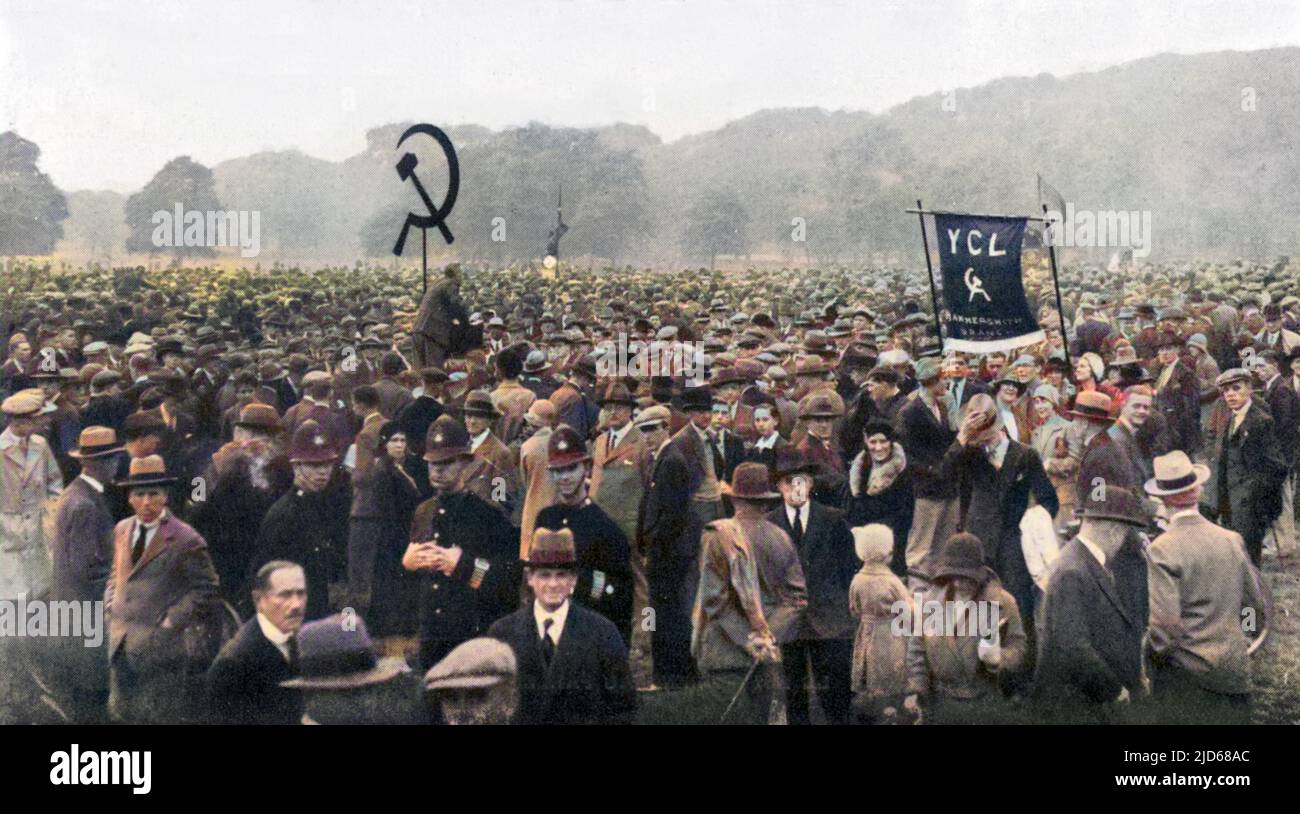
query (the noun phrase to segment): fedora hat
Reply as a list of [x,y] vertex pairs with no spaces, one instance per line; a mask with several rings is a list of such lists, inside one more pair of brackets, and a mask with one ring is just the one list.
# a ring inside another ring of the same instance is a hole
[[1142,500],[1135,491],[1125,487],[1110,486],[1099,490],[1089,490],[1080,515],[1085,520],[1110,520],[1144,528],[1149,522],[1149,516],[1143,505]]
[[289,445],[288,456],[291,463],[301,463],[320,464],[334,462],[340,457],[332,442],[319,423],[312,419],[307,419],[295,430]]
[[528,552],[524,565],[535,568],[577,569],[576,549],[572,531],[567,528],[556,530],[537,528],[533,533]]
[[773,475],[777,480],[797,474],[814,474],[817,466],[800,450],[791,444],[776,448],[773,470]]
[[1210,476],[1209,466],[1193,464],[1185,452],[1177,449],[1167,454],[1154,459],[1154,477],[1145,481],[1144,488],[1147,494],[1157,497],[1181,493],[1207,481]]
[[467,457],[471,455],[470,446],[471,440],[464,424],[445,414],[431,424],[426,435],[424,460],[431,463],[440,463],[460,457]]
[[467,416],[476,416],[491,419],[499,418],[500,416],[493,403],[490,394],[480,390],[469,393],[464,401],[463,413]]
[[364,620],[355,616],[345,618],[341,613],[304,624],[297,634],[299,656],[297,677],[280,682],[281,687],[303,689],[354,689],[384,682],[410,669],[402,657],[378,658]]
[[277,433],[282,429],[279,415],[273,406],[257,402],[252,402],[242,407],[234,426],[263,431],[269,433]]
[[737,466],[733,474],[731,484],[730,497],[734,500],[764,501],[780,499],[782,494],[771,489],[771,477],[767,465],[757,462],[746,462]]
[[736,368],[729,366],[720,367],[714,371],[709,383],[711,387],[719,387],[729,384],[742,384],[747,381],[745,377],[739,374]]
[[586,444],[578,432],[568,425],[561,425],[551,433],[547,443],[547,469],[566,468],[578,463],[591,460],[590,456],[587,451]]
[[1077,395],[1074,406],[1069,412],[1071,416],[1098,421],[1111,421],[1111,398],[1101,391],[1085,391]]
[[118,443],[116,433],[114,429],[102,426],[89,426],[82,430],[79,436],[78,447],[68,452],[69,457],[80,459],[91,459],[105,456],[122,451],[124,447]]
[[167,485],[174,483],[178,478],[167,475],[164,459],[160,456],[155,454],[131,459],[127,478],[116,482],[116,486],[126,488]]
[[713,399],[711,388],[707,385],[700,386],[684,388],[678,398],[679,409],[685,412],[700,411],[712,411]]

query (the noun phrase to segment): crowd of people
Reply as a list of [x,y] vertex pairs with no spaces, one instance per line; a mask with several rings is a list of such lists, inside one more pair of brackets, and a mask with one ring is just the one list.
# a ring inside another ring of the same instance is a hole
[[1062,273],[1063,314],[1043,269],[1025,272],[1045,337],[1035,344],[977,355],[943,350],[923,273],[907,269],[698,271],[444,268],[422,296],[408,271],[376,267],[254,270],[9,267],[0,362],[0,598],[104,604],[105,642],[0,636],[0,715],[6,720],[265,723],[332,722],[626,723],[631,721],[893,723],[1250,720],[1250,655],[1265,642],[1272,605],[1259,569],[1265,556],[1295,563],[1295,469],[1300,430],[1300,287],[1284,259],[1272,265],[1184,263],[1115,272],[1086,265]]

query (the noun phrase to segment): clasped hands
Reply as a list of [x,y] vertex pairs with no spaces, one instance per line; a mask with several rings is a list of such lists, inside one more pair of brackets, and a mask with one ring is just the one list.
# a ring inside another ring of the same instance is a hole
[[403,557],[403,566],[408,570],[416,571],[421,570],[440,571],[445,575],[450,575],[458,565],[463,550],[460,546],[443,547],[431,541],[420,543],[412,542]]

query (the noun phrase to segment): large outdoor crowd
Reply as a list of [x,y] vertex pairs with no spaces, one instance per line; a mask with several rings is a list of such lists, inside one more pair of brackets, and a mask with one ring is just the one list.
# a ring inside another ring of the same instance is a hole
[[1025,285],[1043,331],[1031,344],[977,355],[943,350],[924,273],[914,269],[632,270],[441,269],[422,295],[417,274],[380,266],[302,270],[7,268],[8,279],[30,281],[7,295],[0,352],[0,599],[40,604],[103,602],[103,642],[79,634],[18,636],[0,611],[0,719],[7,721],[289,723],[607,723],[640,721],[850,723],[1250,721],[1252,653],[1265,644],[1273,607],[1259,568],[1267,557],[1295,567],[1295,459],[1300,436],[1300,281],[1284,259],[1275,263],[1181,263],[1110,271],[1090,264],[1062,271],[1061,304],[1044,269],[1029,268]]

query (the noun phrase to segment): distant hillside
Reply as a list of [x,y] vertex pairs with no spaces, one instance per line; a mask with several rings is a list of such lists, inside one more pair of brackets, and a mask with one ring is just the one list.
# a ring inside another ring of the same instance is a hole
[[[1038,209],[1034,174],[1039,171],[1079,209],[1151,210],[1154,257],[1273,255],[1300,252],[1300,48],[1187,56],[1160,55],[1090,74],[999,79],[981,86],[920,97],[880,114],[812,108],[763,110],[712,131],[665,143],[644,127],[624,124],[588,129],[534,125],[497,132],[469,124],[448,129],[461,160],[461,194],[450,220],[454,246],[430,234],[431,253],[500,262],[539,259],[554,221],[557,190],[563,185],[565,221],[572,227],[562,245],[566,256],[594,255],[596,262],[707,263],[710,244],[741,247],[736,252],[794,263],[859,262],[880,251],[916,252],[916,223],[901,211],[919,197],[934,207],[1030,213]],[[420,211],[417,196],[395,173],[397,139],[409,123],[394,123],[369,130],[366,150],[341,162],[322,161],[295,151],[262,153],[221,163],[212,169],[224,207],[261,210],[263,258],[291,261],[346,261],[389,253],[406,211]],[[437,202],[447,186],[442,156],[424,140],[416,148],[420,176]],[[76,224],[89,210],[75,193],[66,246],[89,238]],[[715,223],[687,228],[705,210],[724,210]],[[408,257],[418,257],[419,239],[408,244]]]

